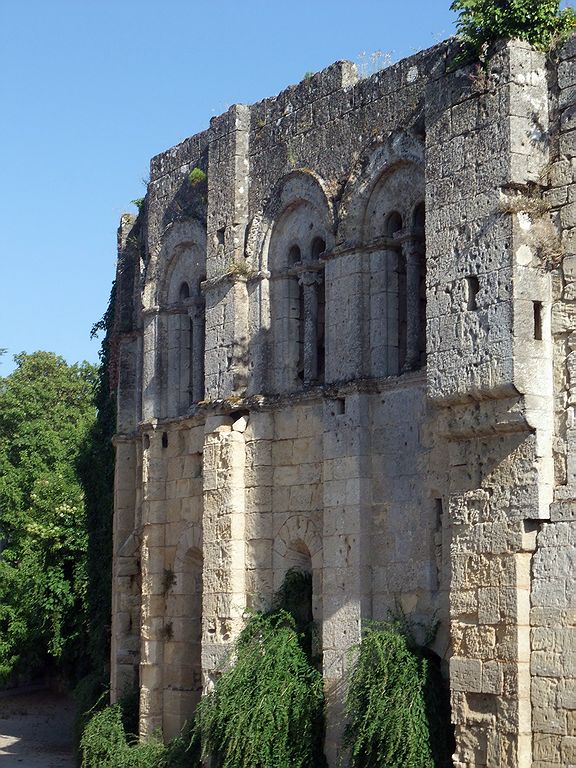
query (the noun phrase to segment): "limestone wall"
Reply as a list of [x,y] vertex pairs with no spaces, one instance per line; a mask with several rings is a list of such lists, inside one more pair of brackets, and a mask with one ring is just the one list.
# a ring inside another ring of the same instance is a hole
[[435,647],[449,676],[456,738],[455,766],[462,768],[570,765],[573,744],[574,597],[569,570],[574,554],[573,344],[575,303],[573,164],[574,43],[564,47],[557,67],[520,42],[500,46],[486,74],[449,68],[450,44],[439,45],[363,80],[343,61],[257,105],[237,105],[211,121],[210,129],[153,159],[148,194],[138,220],[124,219],[119,242],[116,376],[119,399],[113,629],[113,690],[118,696],[139,663],[142,734],[161,726],[168,737],[192,714],[201,688],[211,688],[249,607],[267,607],[290,566],[310,571],[328,705],[326,749],[331,767],[339,764],[349,649],[360,640],[362,623],[399,609],[423,624],[439,623]]
[[548,232],[548,257],[553,268],[553,303],[551,321],[554,364],[554,437],[553,448],[555,479],[554,503],[550,506],[550,519],[542,524],[538,534],[532,572],[531,628],[531,657],[534,746],[534,768],[570,765],[576,761],[576,655],[576,593],[573,573],[576,560],[576,534],[574,470],[574,407],[573,386],[575,282],[574,236],[576,221],[574,217],[576,134],[573,123],[576,49],[572,40],[561,51],[557,69],[551,72],[551,112],[554,142],[551,148],[553,161],[547,169],[548,190],[544,197],[553,214],[556,229]]

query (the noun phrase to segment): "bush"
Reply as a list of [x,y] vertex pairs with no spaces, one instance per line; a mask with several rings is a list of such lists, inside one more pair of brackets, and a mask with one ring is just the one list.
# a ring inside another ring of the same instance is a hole
[[458,12],[457,30],[464,47],[459,64],[484,57],[496,40],[518,38],[526,41],[541,50],[547,50],[556,43],[566,38],[576,27],[576,14],[572,8],[560,9],[560,0],[453,0],[451,10]]
[[396,623],[372,625],[365,630],[350,681],[346,705],[349,721],[345,732],[344,743],[350,750],[352,768],[442,768],[452,765],[450,756],[453,750],[449,704],[439,669],[432,653],[415,646],[411,637]]
[[190,172],[188,177],[189,185],[194,186],[201,184],[205,182],[207,178],[206,173],[202,169],[198,167],[194,167]]
[[85,728],[80,742],[81,764],[82,768],[194,768],[197,763],[188,757],[187,747],[184,738],[177,738],[166,747],[159,738],[154,737],[143,743],[137,743],[135,736],[127,736],[123,722],[125,716],[121,704],[106,707],[92,716]]
[[196,733],[201,737],[204,755],[211,755],[213,768],[318,768],[325,764],[321,749],[324,699],[322,676],[311,665],[301,646],[294,618],[283,609],[267,614],[253,614],[235,643],[235,664],[222,675],[213,691],[200,701],[196,714]]

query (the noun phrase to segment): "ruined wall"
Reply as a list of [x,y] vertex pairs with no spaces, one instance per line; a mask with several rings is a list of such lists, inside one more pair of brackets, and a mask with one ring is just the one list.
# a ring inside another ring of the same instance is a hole
[[449,69],[450,46],[443,44],[360,80],[353,65],[343,61],[254,106],[237,105],[211,121],[210,129],[153,159],[146,205],[137,220],[123,220],[119,266],[117,493],[115,532],[113,694],[118,697],[139,668],[142,735],[161,727],[169,737],[193,711],[201,688],[211,688],[248,607],[267,607],[290,566],[312,573],[312,610],[318,628],[328,706],[326,751],[331,767],[342,761],[343,703],[350,648],[360,640],[362,623],[401,608],[411,619],[440,625],[434,648],[449,674],[456,739],[455,765],[464,768],[568,765],[572,748],[574,613],[569,566],[574,558],[572,353],[574,328],[572,159],[573,43],[564,47],[558,68],[520,42],[500,46],[485,77]]
[[532,573],[531,630],[531,656],[534,747],[534,768],[570,765],[576,761],[576,592],[573,572],[576,559],[576,538],[574,470],[574,376],[575,282],[574,237],[576,223],[574,204],[576,189],[575,160],[574,99],[576,46],[572,40],[561,50],[558,65],[551,73],[550,111],[552,128],[551,162],[546,171],[548,189],[544,197],[553,214],[557,229],[557,238],[549,237],[547,255],[552,268],[553,303],[551,321],[554,368],[554,433],[553,452],[556,487],[549,520],[543,523],[538,533]]

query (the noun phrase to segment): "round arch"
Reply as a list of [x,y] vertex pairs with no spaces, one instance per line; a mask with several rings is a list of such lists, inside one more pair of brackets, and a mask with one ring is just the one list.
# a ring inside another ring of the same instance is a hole
[[[346,248],[360,247],[366,244],[366,221],[369,205],[386,185],[396,171],[405,168],[414,168],[420,185],[418,202],[422,199],[424,191],[424,145],[420,137],[411,131],[397,130],[384,137],[380,137],[366,148],[352,170],[344,189],[339,211],[341,222],[336,240]],[[403,211],[398,211],[404,221],[408,221]],[[392,206],[389,212],[397,210],[397,206]]]

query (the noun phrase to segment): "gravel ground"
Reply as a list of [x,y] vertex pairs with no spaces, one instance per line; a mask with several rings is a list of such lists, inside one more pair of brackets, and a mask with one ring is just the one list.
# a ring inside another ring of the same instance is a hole
[[32,693],[4,694],[0,698],[0,768],[75,768],[76,764],[73,753],[73,743],[72,739],[74,712],[74,706],[69,697],[48,691],[37,691]]

